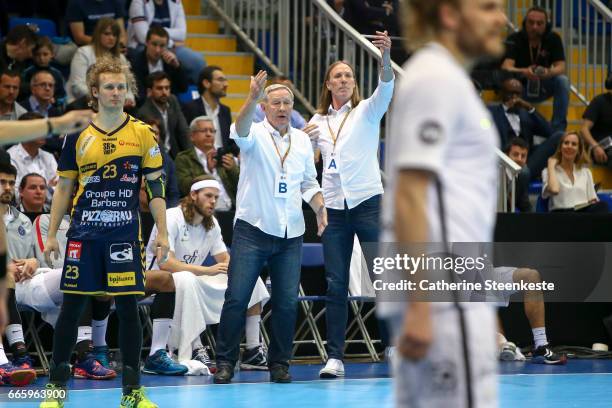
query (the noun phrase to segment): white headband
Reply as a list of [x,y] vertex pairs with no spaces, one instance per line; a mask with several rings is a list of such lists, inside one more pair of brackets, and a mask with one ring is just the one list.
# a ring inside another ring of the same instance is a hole
[[189,191],[197,191],[204,188],[215,188],[219,190],[221,189],[218,181],[210,179],[206,179],[208,180],[202,180],[195,183],[191,186],[191,190]]

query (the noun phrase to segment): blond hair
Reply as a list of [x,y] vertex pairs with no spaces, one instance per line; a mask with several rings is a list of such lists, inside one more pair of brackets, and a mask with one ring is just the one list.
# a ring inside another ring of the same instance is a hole
[[96,97],[94,97],[92,90],[94,88],[99,88],[100,75],[109,73],[112,74],[124,74],[125,76],[128,90],[137,95],[137,90],[135,78],[129,67],[123,64],[119,59],[107,57],[105,57],[98,60],[91,66],[89,68],[87,72],[87,84],[89,91],[90,105],[94,110],[98,110],[98,102]]
[[[317,111],[320,115],[328,115],[328,109],[332,102],[332,98],[331,91],[327,87],[327,83],[330,78],[331,72],[337,65],[342,64],[347,65],[350,69],[356,82],[356,77],[355,70],[351,64],[347,61],[343,60],[340,60],[333,63],[327,68],[324,79],[321,92],[318,106]],[[359,91],[359,87],[355,81],[355,85],[353,92],[350,99],[351,103],[351,107],[354,108],[360,103],[361,97]]]
[[[108,54],[118,59],[120,55],[120,40],[121,28],[119,24],[115,19],[109,18],[101,18],[97,23],[92,34],[92,44],[96,58],[102,57]],[[103,33],[109,26],[116,39],[115,45],[109,50],[103,48],[101,44],[101,38]]]
[[590,165],[591,164],[591,160],[587,151],[585,140],[580,131],[569,131],[564,134],[560,139],[556,150],[552,157],[557,159],[558,164],[561,164],[562,158],[561,148],[564,141],[568,136],[573,135],[577,136],[578,140],[578,151],[576,156],[574,160],[574,164],[579,168]]
[[442,4],[448,4],[458,8],[460,5],[461,0],[402,0],[401,4],[403,27],[404,44],[407,50],[414,50],[435,39],[440,29],[439,11]]

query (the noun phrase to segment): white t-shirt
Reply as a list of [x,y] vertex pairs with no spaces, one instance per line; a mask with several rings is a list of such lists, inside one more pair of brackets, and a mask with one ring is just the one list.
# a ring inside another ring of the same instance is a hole
[[[392,133],[388,141],[386,172],[389,177],[387,192],[383,198],[383,242],[394,242],[396,184],[401,170],[408,169],[419,169],[429,171],[440,178],[445,206],[445,215],[449,242],[488,242],[492,241],[496,212],[497,188],[497,160],[495,152],[499,139],[490,115],[478,95],[466,71],[440,44],[432,43],[420,50],[404,65],[405,73],[396,90],[391,119]],[[442,238],[437,193],[433,179],[427,193],[429,242],[441,242]],[[400,311],[399,302],[382,302],[381,307],[391,313]]]
[[[206,231],[203,225],[191,225],[186,222],[181,207],[170,208],[166,212],[169,246],[170,250],[174,253],[177,260],[189,264],[198,265],[202,265],[209,253],[214,256],[228,251],[223,241],[219,224],[216,218],[213,217],[214,226],[211,230]],[[153,244],[157,234],[157,229],[154,225],[147,247],[146,254],[146,267],[149,269],[160,269],[156,261],[151,268],[151,265],[155,252]]]

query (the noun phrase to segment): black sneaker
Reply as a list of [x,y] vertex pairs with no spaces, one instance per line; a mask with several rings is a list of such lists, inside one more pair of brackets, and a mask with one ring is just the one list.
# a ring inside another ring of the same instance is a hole
[[234,371],[232,366],[226,363],[227,364],[218,365],[217,370],[214,375],[214,384],[226,384],[230,383],[234,375]]
[[242,360],[239,367],[243,370],[260,370],[264,371],[268,370],[267,363],[267,355],[266,351],[262,345],[250,349],[246,349],[243,353]]
[[207,352],[208,347],[201,347],[194,350],[193,351],[192,356],[192,360],[196,360],[202,363],[206,366],[207,366],[210,372],[210,373],[214,374],[216,371],[216,369],[214,365],[209,356],[208,351]]
[[291,383],[292,379],[289,373],[289,367],[281,364],[276,364],[270,367],[270,382],[281,383]]
[[554,352],[547,346],[541,346],[534,350],[531,361],[533,363],[538,364],[561,365],[566,364],[567,360],[567,356],[564,354],[559,354]]

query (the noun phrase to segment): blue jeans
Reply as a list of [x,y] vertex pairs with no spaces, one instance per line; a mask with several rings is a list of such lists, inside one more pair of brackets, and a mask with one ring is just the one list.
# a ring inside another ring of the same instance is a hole
[[195,51],[190,48],[184,46],[180,46],[173,49],[180,63],[182,68],[186,73],[189,79],[189,83],[198,84],[198,78],[200,73],[207,65],[203,56],[200,52]]
[[228,275],[228,287],[226,291],[217,334],[217,366],[226,365],[233,366],[238,359],[240,342],[245,325],[245,317],[251,295],[263,266],[267,262],[269,268],[272,287],[271,302],[272,309],[270,342],[268,356],[268,366],[280,364],[288,366],[292,355],[292,349],[296,318],[301,267],[302,245],[303,237],[289,238],[281,238],[267,234],[243,220],[239,219],[235,222]]
[[541,81],[540,94],[538,97],[527,97],[527,86],[525,86],[524,95],[525,100],[536,103],[544,101],[552,96],[553,98],[553,113],[551,122],[551,126],[554,132],[565,132],[567,125],[567,116],[569,104],[570,83],[568,77],[564,75],[560,75]]
[[345,335],[348,313],[347,299],[349,284],[350,263],[351,259],[355,234],[357,234],[361,244],[366,243],[378,242],[380,226],[380,207],[381,195],[377,195],[363,202],[353,209],[349,209],[345,206],[344,210],[327,209],[328,215],[328,224],[323,234],[322,238],[327,286],[326,304],[327,349],[329,358],[342,360],[344,355]]

